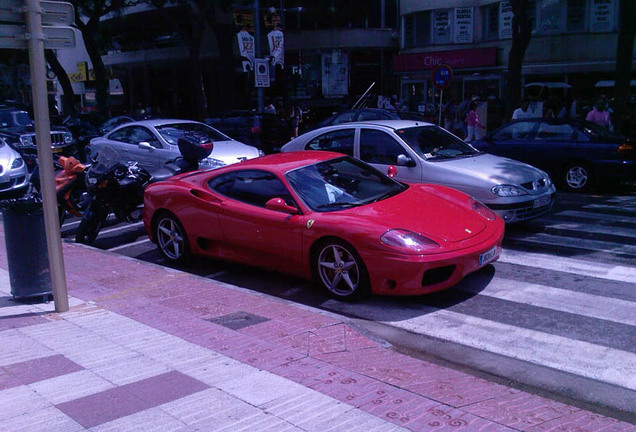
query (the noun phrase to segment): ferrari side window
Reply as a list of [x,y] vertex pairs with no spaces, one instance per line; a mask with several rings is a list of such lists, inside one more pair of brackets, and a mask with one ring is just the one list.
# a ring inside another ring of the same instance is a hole
[[230,173],[216,177],[208,183],[211,188],[219,193],[239,201],[261,207],[265,207],[266,202],[273,198],[283,198],[288,205],[296,206],[293,199],[285,185],[273,174],[265,171],[250,170]]

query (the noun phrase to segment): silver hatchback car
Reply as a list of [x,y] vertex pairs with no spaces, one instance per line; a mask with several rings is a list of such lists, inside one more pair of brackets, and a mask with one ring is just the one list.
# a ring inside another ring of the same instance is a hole
[[0,199],[12,197],[21,195],[26,191],[30,177],[28,172],[26,163],[19,153],[7,144],[5,142],[3,138],[0,138]]
[[462,191],[481,201],[509,223],[532,219],[548,212],[553,205],[556,189],[548,175],[535,167],[513,160],[481,152],[445,130],[433,124],[417,121],[387,120],[350,123],[320,128],[299,136],[282,147],[283,152],[306,150],[329,150],[347,154],[360,159],[385,172],[391,164],[397,168],[396,179],[408,183],[424,182],[448,186]]
[[88,147],[88,152],[93,160],[104,146],[112,147],[119,153],[131,161],[137,161],[139,165],[149,171],[155,170],[179,156],[178,141],[179,137],[188,132],[194,132],[206,134],[215,145],[210,156],[200,162],[200,168],[216,168],[262,155],[261,151],[255,147],[244,144],[229,137],[211,127],[199,122],[176,119],[161,119],[159,120],[145,120],[123,124],[104,136],[92,139]]

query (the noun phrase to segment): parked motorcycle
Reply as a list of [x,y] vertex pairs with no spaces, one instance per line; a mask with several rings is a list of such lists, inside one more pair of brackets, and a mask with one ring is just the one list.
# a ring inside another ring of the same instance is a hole
[[96,161],[86,173],[85,179],[87,191],[89,195],[89,204],[84,212],[76,234],[76,242],[92,245],[111,212],[120,220],[131,223],[139,222],[142,217],[143,191],[148,184],[163,180],[180,173],[197,170],[199,161],[209,156],[213,148],[213,142],[207,142],[207,137],[194,133],[189,133],[179,138],[178,143],[181,157],[169,162],[152,174],[138,166],[137,162],[123,162],[121,157],[117,151],[109,147],[102,148],[97,156]]
[[88,200],[85,179],[85,175],[89,167],[83,164],[73,157],[67,157],[61,156],[55,164],[61,168],[55,175],[55,186],[59,212],[60,225],[62,224],[67,213],[81,218],[88,204]]

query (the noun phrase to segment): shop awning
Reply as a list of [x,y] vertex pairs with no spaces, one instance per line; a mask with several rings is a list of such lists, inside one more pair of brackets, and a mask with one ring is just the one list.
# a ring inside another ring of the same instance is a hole
[[[603,81],[598,81],[595,85],[595,87],[614,87],[615,83],[613,80],[601,80]],[[636,80],[631,80],[630,82],[630,86],[636,86]]]

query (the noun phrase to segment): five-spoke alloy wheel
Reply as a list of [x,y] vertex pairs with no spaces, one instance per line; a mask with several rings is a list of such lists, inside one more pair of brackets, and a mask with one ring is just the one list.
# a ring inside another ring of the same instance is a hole
[[350,301],[361,299],[369,295],[370,291],[369,280],[367,272],[363,262],[353,247],[346,243],[335,239],[322,243],[317,249],[314,265],[316,277],[321,286],[332,296],[341,300]]
[[175,262],[183,262],[189,255],[189,247],[185,231],[183,227],[176,217],[170,214],[162,214],[157,220],[155,224],[155,228],[154,232],[158,247],[161,253],[169,260]]
[[565,171],[564,186],[571,191],[585,191],[589,189],[591,185],[591,172],[589,167],[582,163],[575,163],[568,165]]

